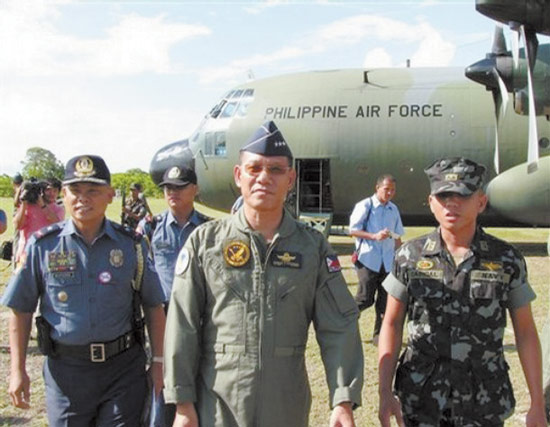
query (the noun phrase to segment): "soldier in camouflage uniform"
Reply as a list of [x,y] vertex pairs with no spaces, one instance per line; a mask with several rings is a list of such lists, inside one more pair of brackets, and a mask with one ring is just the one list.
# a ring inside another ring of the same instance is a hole
[[246,146],[241,149],[240,162],[234,169],[235,182],[241,188],[244,204],[234,215],[200,225],[190,236],[178,257],[169,309],[165,345],[165,400],[178,404],[174,426],[231,427],[307,427],[311,398],[305,363],[305,351],[310,323],[314,325],[324,364],[329,391],[329,404],[333,408],[330,426],[352,427],[354,423],[352,409],[360,404],[363,378],[363,357],[357,321],[359,312],[343,278],[336,255],[321,233],[295,220],[283,207],[286,194],[294,184],[295,174],[290,149],[272,121],[257,131]]
[[[397,252],[392,271],[383,284],[389,295],[379,345],[379,384],[380,402],[379,415],[382,426],[390,426],[390,418],[393,414],[401,426],[501,426],[513,412],[515,401],[503,351],[503,339],[507,309],[512,319],[518,351],[531,397],[531,405],[525,422],[529,426],[545,426],[542,390],[541,354],[539,341],[530,306],[535,294],[528,283],[525,262],[520,253],[510,245],[485,233],[477,224],[477,216],[486,208],[487,198],[482,190],[484,167],[464,158],[450,158],[437,161],[425,170],[431,183],[430,207],[440,226],[434,232],[408,242]],[[405,316],[408,316],[408,343],[398,361]],[[394,372],[395,376],[395,397],[392,391]]]

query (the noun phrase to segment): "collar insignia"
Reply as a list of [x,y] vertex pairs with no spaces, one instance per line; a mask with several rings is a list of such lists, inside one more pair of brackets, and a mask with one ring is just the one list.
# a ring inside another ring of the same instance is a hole
[[244,242],[240,241],[230,241],[225,247],[223,253],[224,258],[226,262],[230,265],[234,267],[242,267],[247,263],[250,258],[250,249]]

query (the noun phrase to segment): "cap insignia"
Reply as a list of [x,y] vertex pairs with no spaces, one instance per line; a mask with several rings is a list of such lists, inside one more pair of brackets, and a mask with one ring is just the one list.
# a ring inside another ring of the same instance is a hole
[[85,156],[78,159],[75,164],[75,170],[74,174],[79,178],[87,177],[93,174],[94,170],[94,165],[92,160],[89,157]]
[[168,178],[170,179],[174,179],[179,177],[181,172],[179,168],[175,166],[171,168],[168,173]]
[[450,181],[455,182],[453,181],[458,181],[458,174],[454,173],[450,173],[445,175],[445,181]]

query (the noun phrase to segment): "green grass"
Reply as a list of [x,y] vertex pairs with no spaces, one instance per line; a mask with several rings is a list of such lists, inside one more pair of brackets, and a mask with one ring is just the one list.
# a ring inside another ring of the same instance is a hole
[[[41,374],[42,358],[36,351],[36,341],[31,340],[28,359],[28,370],[32,383],[31,409],[24,411],[11,407],[6,390],[9,367],[9,352],[7,332],[7,308],[1,307],[0,312],[0,378],[6,378],[4,390],[0,390],[0,426],[26,425],[33,426],[47,426],[44,401],[44,387]],[[530,282],[538,296],[532,306],[537,328],[541,330],[549,311],[549,292],[550,262],[546,252],[548,229],[525,228],[513,229],[495,229],[489,228],[488,231],[515,244],[526,256]],[[379,426],[377,415],[378,406],[377,385],[377,349],[372,345],[371,338],[374,319],[373,310],[368,310],[360,317],[360,326],[363,338],[363,347],[365,359],[365,381],[363,391],[363,406],[355,411],[357,426]],[[310,425],[316,427],[328,424],[329,413],[325,378],[317,344],[312,332],[307,349],[307,362],[313,397]],[[511,375],[517,400],[516,413],[506,424],[507,427],[524,425],[524,419],[529,403],[529,396],[515,348],[513,332],[509,321],[505,336],[506,356],[511,368]],[[352,239],[339,236],[330,239],[340,257],[344,275],[352,293],[356,292],[357,279],[349,258],[352,251]],[[6,262],[0,260],[0,293],[2,293],[11,273]],[[107,214],[110,219],[120,220],[120,198],[109,206]],[[426,233],[432,228],[406,228],[405,240]],[[164,209],[164,202],[160,200],[148,200],[153,212],[158,213]],[[0,208],[4,209],[11,220],[11,199],[0,199]],[[9,230],[0,237],[0,241],[12,236],[12,225],[10,220]]]

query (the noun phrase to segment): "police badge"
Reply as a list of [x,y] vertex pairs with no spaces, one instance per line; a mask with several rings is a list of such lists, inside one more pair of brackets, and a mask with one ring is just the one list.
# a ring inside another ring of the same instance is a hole
[[109,259],[110,263],[113,267],[117,268],[121,267],[124,263],[124,258],[123,253],[121,249],[113,249],[110,251],[110,255]]

